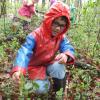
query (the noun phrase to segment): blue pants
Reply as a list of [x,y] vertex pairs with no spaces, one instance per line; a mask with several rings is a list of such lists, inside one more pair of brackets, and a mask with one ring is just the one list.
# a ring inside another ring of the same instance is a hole
[[[65,76],[65,73],[66,73],[65,65],[61,64],[58,63],[58,62],[56,62],[52,64],[47,66],[47,75],[51,76],[52,78],[57,79],[55,81],[56,82],[56,85],[59,85],[57,86],[58,87],[60,86],[60,80],[63,80]],[[42,94],[42,93],[47,93],[49,90],[50,89],[50,83],[47,77],[45,80],[35,80],[35,82],[39,85],[39,88],[35,92],[37,93]],[[58,80],[58,81],[57,81]]]

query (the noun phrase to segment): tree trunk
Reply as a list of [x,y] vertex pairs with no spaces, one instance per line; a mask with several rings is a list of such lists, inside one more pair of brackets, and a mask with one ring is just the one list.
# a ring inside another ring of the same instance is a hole
[[5,15],[7,13],[6,8],[6,0],[0,0],[1,4],[1,8],[0,6],[1,9],[0,16]]
[[45,2],[47,1],[43,0],[42,1],[42,7],[46,6],[45,5]]
[[70,0],[67,0],[67,3],[70,7]]

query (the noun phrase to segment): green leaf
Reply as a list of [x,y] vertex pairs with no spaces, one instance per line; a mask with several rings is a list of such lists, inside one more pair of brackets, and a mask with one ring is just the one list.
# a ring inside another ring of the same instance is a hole
[[59,96],[61,96],[63,93],[63,88],[60,89],[60,90],[55,93]]
[[25,90],[29,90],[33,88],[33,84],[29,82],[25,84],[24,87]]
[[33,89],[37,90],[38,88],[39,90],[39,85],[34,81],[32,81],[33,87]]

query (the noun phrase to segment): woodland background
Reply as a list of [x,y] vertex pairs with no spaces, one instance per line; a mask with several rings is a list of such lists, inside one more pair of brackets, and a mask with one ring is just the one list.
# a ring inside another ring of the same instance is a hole
[[[60,0],[62,1],[70,6],[71,14],[71,27],[67,34],[67,36],[71,42],[75,49],[75,53],[76,59],[75,65],[72,65],[68,67],[68,71],[69,75],[66,82],[67,88],[65,92],[65,95],[66,99],[64,100],[100,100],[100,9],[100,0],[87,0],[87,2],[84,2],[84,0]],[[14,59],[18,49],[25,40],[26,35],[30,33],[33,29],[37,28],[40,25],[45,13],[49,8],[50,4],[49,0],[40,0],[42,1],[36,4],[35,5],[36,10],[37,14],[32,17],[31,21],[27,21],[24,19],[19,17],[17,13],[18,8],[21,6],[22,2],[21,0],[0,0],[0,98],[4,98],[4,100],[15,100],[16,96],[19,95],[19,100],[24,100],[23,98],[26,97],[28,98],[26,100],[30,100],[28,94],[32,92],[33,87],[32,89],[33,84],[37,89],[38,87],[37,85],[26,78],[22,77],[22,81],[19,92],[18,89],[19,88],[15,88],[9,75],[10,70],[11,70]],[[57,94],[57,100],[61,100],[62,99],[61,95],[63,94],[62,90],[60,90]],[[44,98],[48,98],[48,94],[45,94],[47,95],[43,97],[37,96],[37,100],[41,100],[40,98],[43,98],[43,99],[44,100],[48,100]],[[27,83],[26,85],[24,84]]]

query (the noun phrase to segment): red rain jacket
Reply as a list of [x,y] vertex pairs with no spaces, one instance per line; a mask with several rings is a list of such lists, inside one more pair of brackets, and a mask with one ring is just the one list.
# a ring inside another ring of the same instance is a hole
[[[29,60],[29,64],[28,62],[27,66],[22,64],[18,64],[18,61],[22,62],[19,60],[18,59],[22,59],[20,58],[21,56],[18,58],[17,59],[17,64],[13,67],[12,73],[13,73],[19,70],[23,72],[25,75],[26,69],[27,68],[28,68],[29,78],[32,79],[44,79],[46,76],[46,66],[49,64],[54,62],[55,60],[55,56],[57,52],[60,48],[61,42],[64,38],[64,33],[67,32],[67,31],[70,26],[70,19],[69,10],[68,6],[64,5],[62,2],[58,2],[54,4],[53,4],[48,12],[45,14],[44,19],[42,23],[39,28],[38,28],[34,31],[31,33],[32,39],[33,37],[35,41],[35,45],[34,48],[31,48],[33,52],[34,53],[30,55],[32,56],[28,58]],[[66,16],[68,20],[68,24],[62,33],[59,34],[61,35],[58,35],[52,38],[51,33],[51,27],[52,21],[56,18],[61,16]],[[71,50],[72,49],[74,49],[70,47],[72,46],[67,46],[69,47],[65,47],[65,49],[61,52],[69,56],[72,59],[67,63],[73,63],[74,61],[74,56]],[[27,60],[26,61],[27,63]]]

